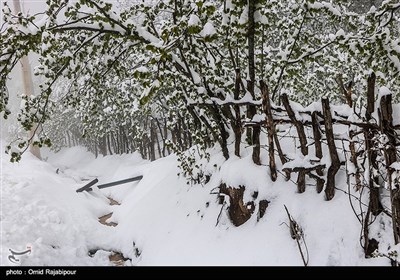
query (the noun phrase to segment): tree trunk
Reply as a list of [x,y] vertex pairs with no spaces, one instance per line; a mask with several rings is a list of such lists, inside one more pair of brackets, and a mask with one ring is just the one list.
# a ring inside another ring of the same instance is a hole
[[106,141],[106,137],[105,135],[101,137],[100,136],[99,143],[99,150],[102,155],[105,156],[107,155],[107,148]]
[[[28,55],[22,57],[20,61],[21,63],[22,76],[23,80],[24,90],[25,95],[29,98],[34,92],[31,67],[29,62]],[[29,149],[32,154],[39,159],[41,159],[41,155],[39,146],[33,145],[35,136],[39,131],[37,123],[33,125],[28,134],[29,142]],[[13,0],[15,12],[17,14],[22,12],[21,6],[19,0]]]
[[[157,125],[158,130],[159,128],[159,134],[155,128],[155,132],[157,144],[159,155],[160,159],[161,157],[165,157],[165,141],[164,137],[162,133],[162,128],[161,130],[160,124],[157,118],[156,117],[154,121],[155,121]],[[160,141],[158,135],[160,135],[162,143],[163,143],[163,148],[161,148]]]
[[68,147],[71,147],[72,143],[71,142],[71,138],[69,132],[67,131],[66,133],[68,145]]
[[157,118],[156,120],[158,129],[159,129],[159,131],[163,145],[161,153],[162,153],[162,157],[165,157],[166,156],[165,151],[166,153],[166,135],[164,135],[164,131],[161,126],[160,122]]
[[[165,139],[168,139],[168,129],[167,122],[167,118],[164,118],[164,133]],[[166,146],[166,148],[168,155],[171,154],[171,151],[169,146]],[[165,142],[164,145],[166,144]]]
[[[369,172],[370,176],[369,181],[369,188],[370,192],[369,207],[371,213],[375,216],[379,215],[383,211],[383,207],[380,201],[380,197],[379,190],[375,185],[379,185],[379,178],[374,175],[373,168],[378,169],[377,162],[376,164],[377,152],[372,148],[374,145],[373,140],[375,132],[371,129],[368,129],[365,133],[365,137],[366,149],[368,152]],[[375,86],[376,76],[372,72],[367,81],[367,102],[366,121],[369,122],[372,118],[372,114],[375,109]]]
[[252,156],[253,162],[257,165],[261,165],[260,154],[260,147],[261,149],[260,142],[260,137],[261,129],[260,125],[255,125],[257,126],[253,126],[253,137],[252,135],[253,141],[253,152]]
[[184,148],[185,150],[190,148],[191,146],[190,136],[188,126],[187,126],[184,118],[182,116],[180,120],[181,125],[180,126],[182,130],[183,138]]
[[386,163],[387,171],[388,182],[390,190],[391,205],[392,215],[392,222],[393,232],[395,244],[400,243],[400,189],[393,185],[392,175],[394,170],[390,167],[393,163],[397,161],[396,150],[396,133],[393,127],[393,118],[392,99],[392,95],[385,95],[381,97],[380,109],[381,107],[381,126],[382,130],[388,138],[388,142],[385,148],[385,159]]
[[111,155],[113,154],[111,146],[111,137],[109,133],[107,136],[106,142],[107,140],[107,145],[110,156]]
[[150,138],[149,145],[150,151],[149,149],[150,156],[150,160],[153,161],[156,159],[155,152],[155,141],[156,143],[154,132],[155,132],[154,125],[152,120],[150,120]]
[[235,226],[239,226],[249,220],[255,208],[254,202],[249,202],[245,204],[243,201],[243,197],[245,189],[244,185],[237,188],[227,187],[226,184],[220,184],[220,193],[224,194],[229,196],[230,202],[228,212],[230,218],[232,222]]
[[[233,127],[233,129],[235,136],[235,155],[239,157],[240,157],[240,149],[242,133],[240,106],[236,105],[234,107],[235,115],[235,119]],[[238,67],[237,69],[235,69],[236,76],[235,83],[235,87],[234,98],[235,100],[239,100],[240,92],[240,83],[241,79],[240,70]]]
[[351,107],[353,106],[352,95],[352,82],[347,86],[343,83],[343,79],[341,74],[340,74],[338,75],[337,75],[336,79],[339,86],[339,90],[342,96],[346,98],[345,99],[348,105]]
[[[247,34],[248,46],[248,69],[249,79],[247,85],[248,90],[251,95],[253,100],[255,100],[255,20],[254,16],[256,11],[256,0],[248,1],[248,30]],[[251,143],[253,146],[253,153],[252,157],[255,164],[260,165],[260,136],[261,126],[252,126],[252,135],[249,127],[247,134],[249,139],[251,137]],[[249,105],[248,108],[247,116],[251,121],[256,113],[256,105]]]
[[373,111],[374,113],[375,95],[375,86],[376,76],[373,71],[368,78],[367,81],[367,106],[366,117],[367,121],[371,120],[372,116]]
[[99,157],[98,156],[98,146],[97,148],[98,144],[97,146],[97,141],[92,141],[92,145],[94,146],[95,158]]
[[213,106],[209,109],[211,109],[211,113],[214,119],[218,125],[219,131],[219,137],[217,140],[221,147],[223,155],[226,160],[230,159],[229,158],[228,142],[227,142],[229,135],[225,127],[222,116],[222,113],[219,111],[217,106]]

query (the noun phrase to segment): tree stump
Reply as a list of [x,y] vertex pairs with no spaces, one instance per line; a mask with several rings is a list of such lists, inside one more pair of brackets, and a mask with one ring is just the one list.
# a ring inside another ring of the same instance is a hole
[[228,212],[230,219],[235,226],[239,226],[243,224],[248,220],[249,220],[255,209],[254,201],[248,202],[245,204],[243,200],[243,196],[245,189],[244,185],[237,188],[228,187],[224,183],[220,185],[220,193],[224,194],[228,196],[230,200],[230,205],[228,209]]

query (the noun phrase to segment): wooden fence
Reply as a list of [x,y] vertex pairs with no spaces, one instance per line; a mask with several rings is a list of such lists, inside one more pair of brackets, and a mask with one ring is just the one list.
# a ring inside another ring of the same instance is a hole
[[[360,220],[363,228],[364,249],[368,258],[378,246],[376,240],[369,239],[369,226],[373,217],[383,213],[389,215],[392,220],[395,245],[400,242],[400,164],[398,164],[400,139],[399,135],[400,127],[400,119],[395,124],[393,118],[394,114],[391,93],[383,90],[378,95],[375,91],[375,75],[371,74],[368,80],[366,106],[351,104],[344,110],[337,110],[345,106],[332,106],[327,98],[323,98],[318,102],[306,108],[289,101],[288,96],[284,94],[280,97],[281,106],[277,106],[272,103],[266,86],[262,81],[260,85],[262,96],[262,110],[265,115],[265,120],[258,122],[248,122],[243,125],[252,127],[259,126],[265,128],[267,135],[269,166],[271,180],[275,181],[279,173],[283,174],[287,180],[295,176],[298,192],[304,192],[308,181],[315,185],[317,193],[324,190],[326,201],[334,198],[338,171],[344,166],[347,176],[347,182],[360,192],[366,187],[369,191],[369,198],[368,205]],[[281,144],[283,138],[288,137],[278,132],[284,127],[293,127],[296,132],[289,137],[293,137],[300,154],[295,158],[291,158],[282,151]],[[381,203],[380,188],[384,189],[389,193],[391,205],[387,207]],[[281,164],[277,165],[276,156],[278,156]],[[341,155],[337,154],[340,149]],[[281,166],[280,170],[276,166]]]

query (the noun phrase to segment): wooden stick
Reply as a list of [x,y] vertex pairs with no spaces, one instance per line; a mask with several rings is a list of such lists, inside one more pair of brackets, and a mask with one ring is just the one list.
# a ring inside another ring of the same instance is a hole
[[84,186],[76,190],[76,192],[88,191],[92,190],[93,189],[89,188],[98,182],[98,179],[97,178],[93,180]]
[[122,180],[108,183],[104,184],[98,186],[99,189],[101,189],[114,186],[131,182],[140,180],[144,177],[141,175],[139,176]]
[[325,126],[325,130],[329,151],[331,159],[331,165],[328,170],[327,178],[327,182],[325,190],[326,198],[329,202],[334,196],[335,190],[335,176],[338,171],[340,167],[340,162],[336,147],[335,142],[333,131],[332,121],[332,117],[330,109],[329,101],[327,98],[323,98],[322,101],[324,118]]
[[260,84],[263,101],[263,110],[266,115],[266,120],[268,133],[269,155],[270,176],[272,181],[276,181],[277,177],[277,173],[275,160],[274,141],[275,128],[273,119],[272,114],[271,105],[270,101],[269,90],[266,84],[261,79]]
[[301,149],[302,154],[304,155],[308,155],[308,150],[307,141],[304,129],[304,125],[301,121],[297,120],[294,112],[290,105],[288,98],[286,94],[282,94],[281,99],[284,106],[291,121],[292,121],[296,128],[299,138]]

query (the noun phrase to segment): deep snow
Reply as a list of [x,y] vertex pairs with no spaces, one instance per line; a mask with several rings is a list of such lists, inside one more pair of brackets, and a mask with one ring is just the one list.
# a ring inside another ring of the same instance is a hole
[[[221,163],[223,157],[214,151],[208,171],[214,174],[206,185],[187,185],[185,178],[178,178],[177,158],[173,155],[153,162],[144,161],[136,154],[120,156],[116,155],[96,158],[82,147],[73,147],[55,154],[48,151],[42,151],[47,162],[41,162],[27,152],[20,163],[11,164],[7,155],[1,154],[1,265],[15,265],[8,260],[9,250],[24,251],[27,244],[32,244],[32,253],[21,257],[21,265],[113,265],[108,259],[111,250],[119,251],[131,259],[127,265],[303,265],[296,243],[290,236],[284,204],[303,229],[309,253],[309,265],[391,265],[386,258],[365,259],[359,242],[360,226],[349,205],[349,196],[338,190],[334,199],[326,202],[322,193],[318,194],[313,186],[308,185],[305,193],[299,195],[294,184],[281,179],[272,184],[269,178],[267,166],[256,166],[252,164],[250,155],[242,158],[232,158],[220,166],[214,167],[214,163]],[[227,217],[225,205],[217,225],[217,221],[221,208],[214,193],[221,180],[234,184],[242,184],[260,190],[257,200],[266,199],[270,202],[264,217],[257,222],[256,214],[242,226],[234,227]],[[101,190],[96,189],[90,193],[76,193],[75,190],[88,182],[82,180],[97,177],[101,183],[133,177],[143,173],[144,178],[140,181]],[[117,227],[106,227],[98,222],[97,218],[110,212],[115,212],[110,220],[118,223]],[[385,247],[391,239],[390,227],[385,231],[380,230],[381,246]],[[109,206],[107,196],[119,201],[121,205]],[[346,183],[339,180],[338,186],[347,191]],[[93,257],[88,256],[88,250],[99,249]],[[379,217],[381,226],[387,224],[387,218]]]

